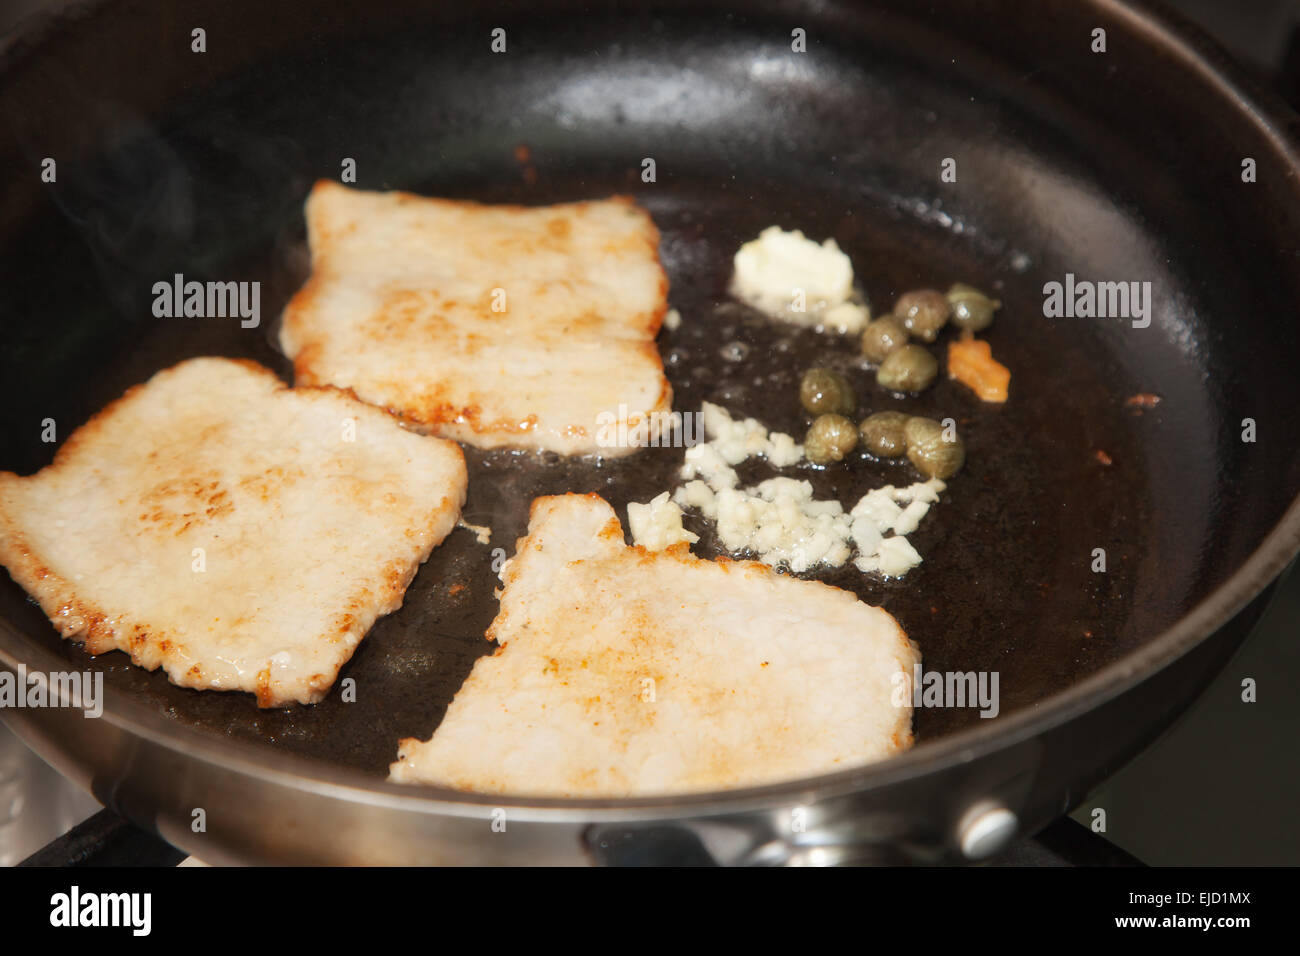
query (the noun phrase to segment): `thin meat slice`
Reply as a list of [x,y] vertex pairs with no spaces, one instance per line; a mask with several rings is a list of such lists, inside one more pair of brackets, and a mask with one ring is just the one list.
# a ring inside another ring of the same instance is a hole
[[419,429],[484,448],[507,446],[579,454],[625,455],[639,446],[619,436],[653,437],[667,421],[672,396],[654,340],[666,310],[667,280],[658,258],[658,232],[647,213],[626,197],[542,207],[500,206],[356,190],[323,181],[314,187],[306,208],[313,272],[286,309],[280,335],[281,346],[294,363],[296,382],[351,388],[359,398],[391,410]]
[[269,371],[253,363],[205,357],[181,363],[127,392],[68,438],[51,465],[29,478],[0,472],[0,563],[36,599],[59,632],[96,654],[118,648],[147,670],[162,667],[173,682],[186,688],[251,691],[263,707],[319,701],[376,619],[397,609],[419,565],[455,526],[466,491],[466,468],[457,444],[405,431],[391,416],[333,389],[288,389]]
[[597,495],[565,495],[534,500],[528,533],[505,570],[500,612],[487,633],[500,649],[478,661],[430,741],[402,740],[389,778],[482,792],[546,796],[633,796],[731,788],[797,778],[865,764],[905,749],[912,744],[910,682],[920,654],[890,614],[828,585],[781,575],[761,563],[695,559],[683,544],[656,552],[625,545],[622,528],[612,508]]

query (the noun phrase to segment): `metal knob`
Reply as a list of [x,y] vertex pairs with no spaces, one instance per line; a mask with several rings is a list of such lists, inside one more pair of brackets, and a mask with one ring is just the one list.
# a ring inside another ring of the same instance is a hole
[[1009,845],[1019,829],[1019,820],[1013,812],[1003,806],[982,806],[968,813],[960,829],[959,841],[962,854],[969,860],[982,860],[994,855]]

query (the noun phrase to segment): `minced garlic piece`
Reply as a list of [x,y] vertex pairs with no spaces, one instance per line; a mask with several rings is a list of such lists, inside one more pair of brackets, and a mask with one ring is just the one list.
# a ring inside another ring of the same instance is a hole
[[[891,577],[900,577],[922,562],[921,557],[905,536],[915,531],[933,503],[937,502],[946,484],[937,478],[901,488],[896,488],[892,485],[873,490],[862,497],[849,514],[853,519],[851,533],[859,553],[854,565],[863,572],[875,571]],[[908,502],[905,508],[899,502]]]
[[682,521],[682,510],[670,500],[670,493],[665,491],[647,503],[629,503],[627,507],[629,528],[634,544],[655,551],[662,550],[673,545],[684,543],[689,544],[698,542],[698,536],[684,529]]
[[889,577],[901,577],[922,562],[921,556],[904,536],[897,535],[882,539],[875,554],[868,556],[861,556],[855,560],[855,566],[864,573],[877,572]]
[[797,463],[803,456],[803,448],[789,435],[769,431],[753,418],[733,419],[726,410],[717,405],[706,402],[702,406],[702,422],[708,442],[726,465],[736,465],[750,457],[761,456],[767,458],[775,467],[783,467]]

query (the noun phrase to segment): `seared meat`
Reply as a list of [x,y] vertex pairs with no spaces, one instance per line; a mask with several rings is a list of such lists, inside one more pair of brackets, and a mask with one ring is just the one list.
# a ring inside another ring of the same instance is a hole
[[280,343],[295,365],[296,382],[350,387],[360,399],[395,411],[417,428],[481,447],[514,446],[573,454],[623,455],[635,450],[633,442],[616,443],[619,430],[653,434],[671,410],[671,393],[654,340],[666,309],[667,280],[657,257],[658,233],[650,217],[627,197],[534,208],[423,198],[403,193],[365,192],[322,181],[316,185],[306,206],[314,274],[285,310]]
[[493,793],[563,796],[626,796],[698,791],[761,784],[861,765],[911,746],[911,679],[920,655],[891,615],[837,588],[783,575],[760,563],[692,558],[684,543],[659,552],[625,546],[622,528],[610,505],[596,495],[537,498],[532,504],[529,531],[505,571],[500,611],[487,634],[502,646],[477,662],[430,741],[403,740],[390,779]]
[[173,682],[187,688],[252,691],[263,707],[320,700],[377,617],[396,610],[417,567],[456,525],[467,488],[463,453],[454,443],[410,433],[388,415],[333,389],[287,390],[271,372],[252,363],[206,358],[184,362],[133,388],[69,437],[51,465],[29,478],[0,472],[0,562],[38,602],[62,636],[82,641],[92,654],[120,648],[145,669],[163,668]]

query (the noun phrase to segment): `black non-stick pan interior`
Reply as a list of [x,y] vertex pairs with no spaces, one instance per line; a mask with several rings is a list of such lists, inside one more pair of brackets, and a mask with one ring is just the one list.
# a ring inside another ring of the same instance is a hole
[[[28,474],[51,460],[41,422],[54,418],[61,438],[127,387],[186,357],[213,354],[254,358],[291,381],[291,368],[274,346],[274,317],[309,272],[301,207],[310,184],[355,159],[358,187],[533,204],[629,192],[654,215],[681,327],[658,340],[681,412],[712,400],[782,431],[803,433],[797,377],[813,363],[844,370],[868,411],[896,408],[959,421],[969,461],[911,540],[926,560],[902,582],[886,583],[849,569],[816,576],[890,610],[922,649],[927,670],[999,672],[1002,715],[1034,705],[1120,657],[1174,621],[1240,565],[1300,489],[1296,415],[1275,400],[1288,392],[1297,358],[1293,281],[1275,270],[1282,224],[1239,182],[1240,159],[1220,134],[1174,143],[1122,108],[1141,81],[1120,56],[1089,60],[1086,47],[1036,51],[1097,72],[1067,96],[1019,64],[977,51],[990,38],[935,11],[910,19],[879,8],[812,15],[759,6],[738,14],[707,6],[647,13],[507,11],[508,53],[491,53],[492,15],[464,24],[411,12],[339,31],[342,5],[273,16],[255,50],[235,49],[239,4],[211,18],[205,55],[189,53],[189,19],[170,15],[136,41],[178,45],[135,52],[163,90],[118,72],[118,58],[60,59],[57,27],[43,53],[11,49],[9,67],[43,79],[43,97],[8,95],[3,148],[14,162],[3,232],[0,468]],[[190,692],[131,666],[119,652],[93,658],[63,642],[15,584],[0,585],[0,613],[28,636],[184,725],[382,774],[404,736],[429,737],[477,657],[492,650],[482,635],[496,610],[493,548],[512,554],[534,495],[596,490],[620,508],[672,487],[682,449],[655,449],[607,463],[471,449],[467,521],[492,526],[490,545],[457,529],[417,575],[399,612],[379,622],[341,675],[356,679],[356,702],[260,711],[251,695]],[[906,402],[879,390],[849,340],[779,325],[736,303],[726,292],[734,249],[771,223],[840,242],[877,312],[909,288],[971,282],[1004,301],[988,341],[1013,373],[1010,402],[993,407],[950,381]],[[154,319],[151,285],[173,277],[261,281],[263,325],[244,330],[237,319]],[[1044,318],[1042,285],[1069,272],[1089,280],[1150,281],[1155,303],[1149,329],[1122,319]],[[915,480],[908,466],[860,462],[804,473],[821,495],[850,503],[872,486]],[[981,720],[973,709],[921,709],[915,727],[920,744]],[[40,158],[60,153],[57,183],[39,183]],[[703,556],[721,553],[706,527],[696,522]],[[1160,396],[1156,407],[1134,408],[1126,400],[1140,392]],[[943,159],[956,158],[957,182],[939,180]],[[793,28],[807,30],[807,53],[791,51]],[[1242,418],[1255,419],[1258,441],[1242,442]],[[1092,571],[1096,548],[1107,552],[1106,573]],[[655,182],[642,180],[644,158],[655,159]],[[742,478],[771,474],[753,462]]]

